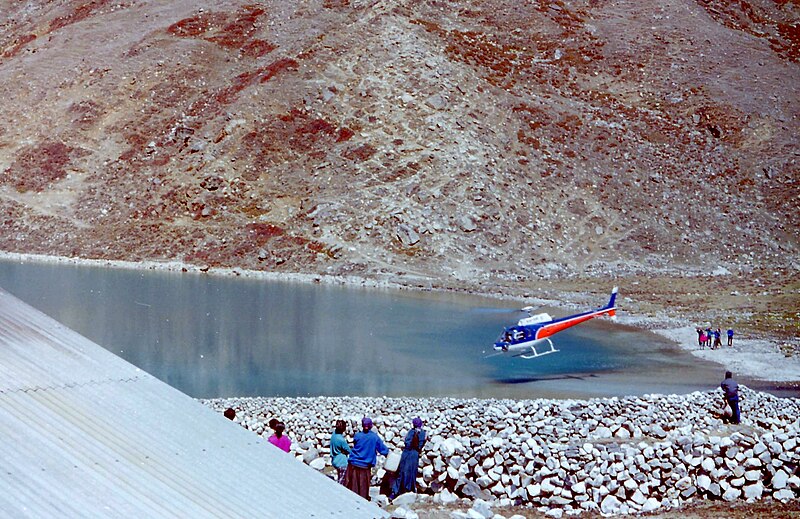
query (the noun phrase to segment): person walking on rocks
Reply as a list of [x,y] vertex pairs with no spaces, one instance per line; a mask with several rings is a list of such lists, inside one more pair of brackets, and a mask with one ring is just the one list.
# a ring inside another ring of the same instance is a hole
[[330,440],[331,463],[337,469],[337,480],[340,484],[344,484],[348,461],[348,456],[351,450],[344,435],[346,428],[346,424],[344,420],[336,420],[335,428]]
[[398,468],[398,476],[394,483],[390,498],[392,499],[406,492],[416,492],[416,481],[419,465],[419,458],[426,441],[426,433],[422,428],[423,422],[418,416],[412,420],[412,428],[405,437],[404,442],[404,447]]
[[732,413],[731,420],[733,424],[740,424],[740,416],[739,401],[738,386],[737,382],[733,380],[731,371],[727,371],[724,379],[721,384],[725,399],[731,409]]
[[282,422],[276,422],[274,428],[275,433],[268,438],[268,442],[284,451],[288,453],[290,450],[291,445],[291,441],[288,436],[283,434],[285,430],[285,424]]
[[369,488],[372,476],[371,468],[377,463],[376,454],[379,453],[385,456],[389,453],[389,449],[372,429],[374,424],[369,417],[363,417],[362,422],[362,431],[357,432],[354,436],[353,446],[348,459],[348,464],[345,476],[345,486],[369,501]]
[[727,330],[727,345],[728,347],[732,347],[734,334],[734,330],[731,328]]

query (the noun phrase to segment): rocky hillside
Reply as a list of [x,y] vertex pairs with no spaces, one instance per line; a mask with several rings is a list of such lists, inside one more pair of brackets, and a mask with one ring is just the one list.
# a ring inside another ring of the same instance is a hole
[[800,100],[796,91],[800,82],[800,5],[790,0],[715,1],[711,0],[464,0],[456,2],[403,0],[213,1],[164,0],[2,1],[0,8],[0,197],[2,250],[112,259],[175,259],[198,265],[403,279],[422,286],[507,286],[521,280],[576,276],[707,273],[723,267],[731,273],[773,267],[791,280],[800,263]]

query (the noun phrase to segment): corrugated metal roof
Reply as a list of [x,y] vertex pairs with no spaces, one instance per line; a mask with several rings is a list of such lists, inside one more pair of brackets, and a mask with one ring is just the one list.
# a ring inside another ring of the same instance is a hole
[[253,434],[8,294],[0,289],[0,517],[206,517],[357,518],[386,517],[385,512]]

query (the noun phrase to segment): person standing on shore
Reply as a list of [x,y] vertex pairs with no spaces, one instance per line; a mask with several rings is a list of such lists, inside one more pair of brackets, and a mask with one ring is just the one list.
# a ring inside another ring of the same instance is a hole
[[416,492],[416,481],[419,464],[419,458],[426,441],[426,433],[422,428],[423,422],[418,416],[412,420],[412,428],[405,437],[404,442],[404,447],[398,468],[398,476],[394,483],[390,498],[392,499],[406,492]]
[[365,499],[370,500],[369,489],[372,476],[372,468],[377,462],[376,454],[379,453],[385,456],[389,453],[389,449],[372,429],[373,423],[369,417],[363,417],[362,422],[362,431],[357,432],[354,436],[354,443],[348,459],[348,464],[345,476],[345,486]]
[[337,482],[344,485],[345,478],[348,462],[348,456],[351,450],[344,435],[346,428],[346,424],[344,420],[336,420],[335,428],[330,440],[331,463],[337,470]]
[[734,334],[734,330],[731,328],[727,330],[727,345],[728,347],[732,347]]
[[291,445],[291,441],[288,436],[283,434],[285,430],[285,424],[281,422],[276,422],[274,429],[275,433],[268,438],[268,442],[284,451],[288,453],[290,450]]
[[698,344],[700,347],[700,349],[704,349],[705,342],[703,332],[701,328],[697,328],[696,330],[698,335]]
[[714,349],[718,349],[721,348],[721,330],[718,328],[714,333]]
[[725,399],[731,409],[732,413],[731,421],[735,424],[740,424],[739,396],[738,391],[738,384],[732,377],[732,372],[727,371],[724,379],[721,384]]

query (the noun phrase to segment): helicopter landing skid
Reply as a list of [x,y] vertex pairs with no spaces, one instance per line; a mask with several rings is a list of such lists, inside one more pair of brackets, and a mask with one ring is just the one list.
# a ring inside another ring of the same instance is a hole
[[549,349],[545,351],[539,352],[537,351],[535,346],[531,346],[531,354],[524,355],[520,355],[521,358],[527,360],[532,359],[553,353],[559,352],[560,350],[555,349],[552,342],[549,338],[545,340],[549,346]]

